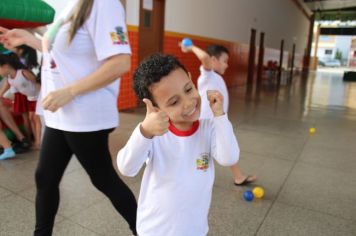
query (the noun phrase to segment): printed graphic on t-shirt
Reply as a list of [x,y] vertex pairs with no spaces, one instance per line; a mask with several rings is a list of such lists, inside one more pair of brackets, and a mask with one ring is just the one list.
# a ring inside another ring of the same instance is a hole
[[55,62],[52,58],[50,62],[50,68],[53,69],[57,67]]
[[209,154],[207,153],[202,153],[200,158],[196,159],[196,161],[197,169],[200,170],[206,171],[209,167]]
[[123,32],[123,27],[119,26],[115,28],[116,32],[110,32],[110,35],[113,42],[113,44],[117,44],[122,45],[128,44],[127,36],[125,32]]

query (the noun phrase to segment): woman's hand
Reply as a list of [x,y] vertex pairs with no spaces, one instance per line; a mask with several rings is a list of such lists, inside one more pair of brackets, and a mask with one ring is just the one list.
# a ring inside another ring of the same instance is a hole
[[57,110],[71,101],[74,97],[73,93],[71,92],[70,87],[66,87],[68,88],[64,88],[53,91],[48,94],[42,101],[42,105],[44,109],[53,112],[57,111]]

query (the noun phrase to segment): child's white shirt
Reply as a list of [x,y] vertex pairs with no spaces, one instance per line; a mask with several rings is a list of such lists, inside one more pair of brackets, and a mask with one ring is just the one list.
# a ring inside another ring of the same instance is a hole
[[7,80],[10,86],[11,92],[18,92],[26,96],[28,101],[36,101],[40,90],[40,87],[36,85],[36,83],[29,80],[24,76],[23,71],[24,70],[18,70],[17,69],[15,78],[12,78],[8,77]]
[[209,102],[207,98],[207,91],[210,90],[218,90],[222,95],[224,100],[223,105],[224,112],[226,113],[228,112],[229,100],[229,96],[227,88],[224,80],[219,74],[212,70],[206,70],[202,65],[200,68],[200,75],[198,79],[198,91],[201,97],[201,108],[200,119],[210,119],[214,117],[210,107]]
[[[66,23],[60,27],[54,40],[52,50],[48,53],[43,53],[42,78],[42,85],[41,94],[44,99],[48,93],[63,88],[84,78],[95,71],[103,64],[105,60],[113,56],[121,54],[131,54],[131,50],[128,42],[124,8],[118,0],[95,0],[93,4],[92,10],[88,18],[84,23],[82,27],[78,29],[71,43],[68,43],[68,33],[70,28],[70,24]],[[117,101],[119,85],[119,80],[115,80],[114,82],[102,88],[78,96],[55,112],[44,111],[45,122],[48,127],[67,131],[80,132],[94,131],[116,127],[119,122],[117,106]]]
[[163,135],[148,139],[141,134],[139,123],[125,147],[120,150],[117,157],[117,164],[120,171],[124,176],[135,176],[146,162],[146,167],[143,176],[138,203],[137,222],[137,230],[139,235],[146,236],[202,236],[208,234],[208,213],[210,205],[214,178],[214,158],[220,165],[230,166],[238,161],[239,153],[239,147],[231,124],[226,115],[212,119],[200,120],[194,133],[185,134],[186,136],[178,136],[176,132],[169,131]]

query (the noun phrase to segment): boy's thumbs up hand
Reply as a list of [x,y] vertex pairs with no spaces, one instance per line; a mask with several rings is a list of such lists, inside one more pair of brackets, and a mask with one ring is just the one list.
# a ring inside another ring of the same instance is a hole
[[207,96],[209,103],[210,106],[213,113],[215,117],[219,116],[224,115],[223,104],[223,97],[221,93],[219,91],[215,90],[208,90],[207,92]]
[[162,135],[168,131],[169,123],[169,119],[168,115],[164,112],[159,110],[158,108],[154,106],[150,100],[145,98],[143,101],[146,105],[146,116],[144,120],[141,124],[140,128],[142,135],[146,137],[147,138],[151,138],[155,136],[159,136]]
[[143,101],[146,105],[146,116],[151,113],[153,112],[157,112],[158,110],[158,108],[154,107],[154,106],[151,101],[151,100],[144,98]]

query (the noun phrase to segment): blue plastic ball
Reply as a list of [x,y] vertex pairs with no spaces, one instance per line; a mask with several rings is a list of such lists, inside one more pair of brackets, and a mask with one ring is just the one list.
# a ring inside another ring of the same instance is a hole
[[252,191],[248,190],[244,192],[243,196],[246,201],[252,201],[254,199],[254,195],[253,195]]
[[192,40],[188,38],[184,38],[182,41],[182,45],[185,47],[191,47],[193,44]]

